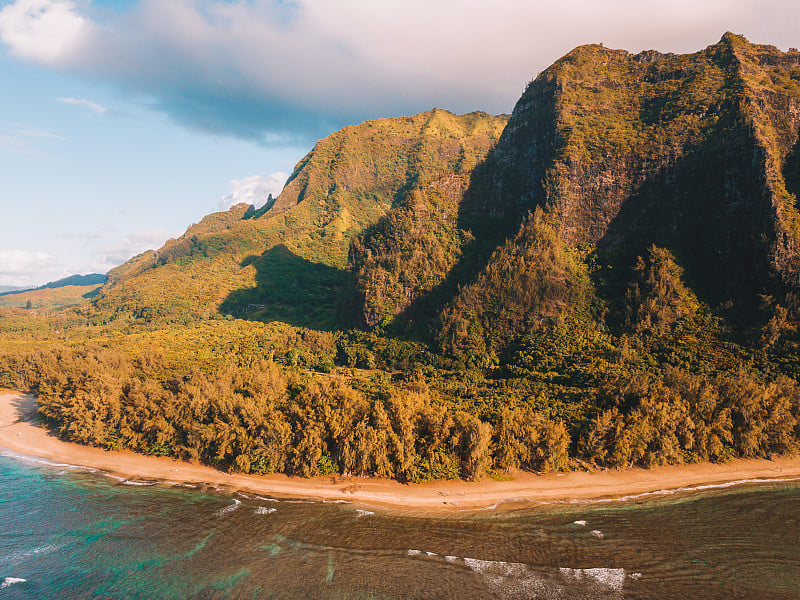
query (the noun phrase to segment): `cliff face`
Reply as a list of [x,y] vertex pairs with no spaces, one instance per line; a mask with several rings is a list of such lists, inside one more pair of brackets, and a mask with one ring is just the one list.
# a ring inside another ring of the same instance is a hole
[[470,217],[507,218],[541,205],[560,226],[560,236],[570,246],[589,243],[632,259],[651,244],[669,247],[685,265],[687,277],[711,303],[729,300],[752,303],[758,294],[795,281],[798,236],[796,198],[796,152],[800,98],[800,52],[783,53],[771,46],[756,46],[733,34],[726,34],[719,43],[690,55],[662,54],[650,51],[636,55],[599,46],[582,46],[566,55],[531,83],[516,105],[507,128],[486,165],[486,181],[481,184],[486,193],[471,195]]

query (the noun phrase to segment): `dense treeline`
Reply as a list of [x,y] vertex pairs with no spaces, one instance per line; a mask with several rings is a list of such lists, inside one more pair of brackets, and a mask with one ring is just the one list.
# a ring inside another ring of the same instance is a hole
[[782,377],[768,384],[760,383],[744,372],[720,376],[710,379],[675,370],[660,378],[643,373],[620,385],[606,386],[601,390],[598,400],[599,412],[591,421],[579,444],[579,453],[588,460],[617,467],[633,465],[649,466],[706,460],[721,461],[735,456],[768,458],[772,453],[795,453],[800,446],[800,392],[795,381]]
[[519,468],[545,472],[574,469],[576,457],[598,465],[617,467],[672,464],[702,460],[724,461],[736,456],[759,458],[800,449],[800,391],[795,381],[782,376],[766,383],[744,369],[710,378],[674,368],[660,375],[644,371],[608,379],[584,404],[584,412],[566,422],[545,396],[515,398],[509,389],[499,404],[464,403],[442,386],[429,386],[419,374],[395,380],[321,375],[282,367],[266,359],[244,367],[231,361],[207,373],[196,369],[177,377],[160,356],[129,357],[111,348],[89,345],[79,350],[63,348],[0,356],[0,384],[28,388],[37,394],[41,414],[62,438],[91,445],[197,461],[235,472],[260,474],[278,472],[308,476],[338,473],[380,476],[418,482],[434,478],[479,478],[496,471]]
[[[306,377],[298,372],[289,373],[267,360],[246,368],[229,364],[210,376],[196,369],[184,377],[160,379],[152,374],[168,372],[163,366],[148,359],[129,359],[111,348],[89,347],[76,352],[65,348],[34,352],[22,358],[4,358],[0,368],[5,373],[18,373],[14,384],[31,388],[37,395],[41,414],[64,439],[114,449],[128,448],[148,454],[170,456],[210,464],[245,473],[282,472],[310,476],[337,472],[421,481],[433,478],[482,477],[490,468],[539,463],[532,457],[546,455],[548,438],[518,439],[519,433],[505,434],[514,448],[496,459],[492,457],[493,427],[473,415],[443,403],[423,382],[358,389],[341,377]],[[564,426],[544,419],[516,414],[502,418],[528,418],[535,434],[547,428],[563,432]],[[565,456],[540,463],[546,470],[564,465]],[[538,449],[520,451],[520,444]],[[556,449],[565,453],[564,443]]]

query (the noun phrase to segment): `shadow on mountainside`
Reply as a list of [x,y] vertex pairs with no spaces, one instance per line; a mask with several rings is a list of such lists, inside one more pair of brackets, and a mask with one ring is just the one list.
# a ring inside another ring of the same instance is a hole
[[349,280],[349,272],[322,264],[312,262],[297,255],[282,243],[269,249],[259,256],[255,255],[248,256],[240,265],[244,267],[252,265],[256,270],[256,287],[237,290],[230,293],[220,307],[221,313],[244,319],[258,321],[280,321],[291,325],[329,331],[338,329],[341,298]]
[[[764,178],[763,168],[752,160],[754,141],[731,143],[730,132],[723,131],[706,139],[698,146],[690,149],[677,159],[666,162],[657,172],[647,177],[632,195],[625,198],[597,245],[598,251],[620,276],[628,274],[637,257],[646,255],[648,247],[653,244],[670,250],[684,271],[684,280],[700,300],[713,307],[727,304],[732,309],[726,312],[743,326],[752,325],[758,317],[759,294],[774,293],[778,283],[770,264],[770,242],[763,234],[773,231],[771,203]],[[610,298],[615,295],[610,288],[604,294]],[[749,136],[748,131],[738,131],[740,137]]]
[[491,259],[493,253],[511,236],[516,234],[529,210],[516,206],[505,212],[496,206],[487,206],[485,202],[496,179],[497,164],[492,149],[484,161],[473,168],[468,186],[458,206],[456,218],[456,228],[471,234],[471,240],[461,247],[461,255],[458,260],[446,274],[444,279],[427,292],[419,293],[398,316],[399,327],[395,327],[393,333],[416,339],[427,339],[436,342],[440,325],[439,316],[444,307],[457,295],[461,287],[470,284]]
[[800,139],[798,139],[790,153],[787,155],[783,169],[783,175],[785,180],[787,191],[795,196],[795,206],[800,206]]

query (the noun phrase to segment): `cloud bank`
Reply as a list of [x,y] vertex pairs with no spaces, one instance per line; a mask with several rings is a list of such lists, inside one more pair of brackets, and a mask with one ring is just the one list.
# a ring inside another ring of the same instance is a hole
[[282,190],[290,174],[282,172],[276,172],[266,176],[256,175],[237,180],[231,180],[228,184],[228,190],[219,205],[220,210],[226,210],[239,203],[251,204],[256,208],[263,206],[267,201],[270,194],[276,198]]
[[69,259],[62,257],[58,258],[49,252],[38,250],[28,250],[10,249],[0,250],[0,285],[27,286],[34,287],[79,273],[104,273],[148,249],[158,249],[170,238],[179,234],[164,229],[133,231],[120,239],[112,240],[101,234],[79,234],[75,236],[84,239],[84,247],[93,258],[79,265],[70,263]]
[[57,259],[47,252],[11,249],[13,250],[0,250],[0,285],[17,285],[22,286],[37,285],[41,282],[48,281],[50,277],[56,279],[63,275],[63,267]]
[[792,0],[707,0],[653,0],[648,2],[625,0],[504,0],[496,6],[474,0],[413,0],[377,2],[358,0],[137,0],[122,11],[87,0],[13,0],[0,9],[0,39],[12,55],[58,70],[76,73],[112,83],[189,127],[270,143],[306,140],[345,124],[375,117],[414,113],[435,106],[463,112],[481,108],[493,113],[509,112],[527,81],[577,44],[598,42],[635,51],[649,48],[683,52],[698,50],[717,41],[726,30],[742,33],[755,42],[775,43],[784,49],[799,45],[800,4]]
[[148,250],[154,250],[159,248],[170,238],[177,235],[165,229],[155,229],[153,230],[141,230],[135,231],[120,239],[110,242],[104,238],[93,248],[93,254],[99,258],[90,266],[94,272],[103,273],[125,262],[134,256]]

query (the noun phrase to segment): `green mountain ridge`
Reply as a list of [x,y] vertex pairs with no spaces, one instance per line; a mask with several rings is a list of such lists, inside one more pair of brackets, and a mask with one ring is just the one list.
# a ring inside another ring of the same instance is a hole
[[[320,141],[298,164],[279,197],[259,210],[243,204],[206,217],[180,237],[113,270],[92,304],[62,315],[58,327],[15,312],[0,329],[22,353],[0,361],[0,375],[38,390],[44,413],[65,437],[86,443],[180,456],[246,472],[379,474],[414,481],[447,476],[479,477],[495,468],[566,469],[574,458],[617,467],[761,456],[800,449],[800,212],[800,51],[782,52],[727,32],[718,43],[693,54],[630,53],[597,45],[579,46],[529,83],[509,118],[478,112],[459,116],[437,109],[409,117],[376,120],[345,128]],[[68,339],[64,349],[41,351],[35,339]]]
[[[541,206],[557,226],[560,239],[572,248],[589,243],[619,268],[630,268],[651,244],[670,249],[682,265],[691,286],[712,306],[731,302],[743,324],[755,325],[761,295],[784,297],[796,286],[799,214],[796,205],[798,104],[800,96],[800,53],[755,45],[729,33],[718,43],[690,56],[646,52],[635,55],[594,45],[577,48],[542,73],[526,89],[503,132],[504,118],[478,113],[457,117],[439,109],[400,119],[383,119],[345,128],[320,141],[299,164],[273,205],[257,212],[242,206],[207,218],[155,253],[148,253],[111,272],[97,306],[137,317],[170,319],[208,317],[218,311],[322,327],[387,325],[403,315],[416,318],[436,307],[417,308],[432,292],[440,306],[476,272],[487,254],[513,238],[526,212]],[[299,288],[295,307],[285,293],[287,286]]]
[[30,287],[0,286],[0,296],[5,296],[17,294],[23,292],[49,289],[53,289],[70,286],[96,286],[103,285],[106,281],[107,277],[103,274],[88,274],[82,275],[78,274],[65,277],[61,279],[38,286]]
[[[345,284],[341,273],[345,269],[351,240],[402,201],[411,190],[431,186],[454,173],[465,178],[498,139],[507,118],[478,113],[459,116],[437,109],[411,117],[372,121],[341,130],[320,141],[299,164],[276,201],[264,212],[240,205],[224,213],[209,215],[178,239],[169,241],[162,249],[144,254],[109,272],[109,283],[96,303],[99,308],[139,318],[177,320],[187,317],[207,317],[218,310],[239,315],[271,298],[282,305],[263,317],[285,317],[296,310],[278,299],[287,286],[303,287],[305,279],[316,281],[320,275],[324,281],[305,292],[298,291],[300,299],[307,295],[326,305],[320,316],[311,318],[311,325],[333,326],[336,291]],[[276,256],[283,255],[298,271],[296,278],[286,271],[275,279]]]

